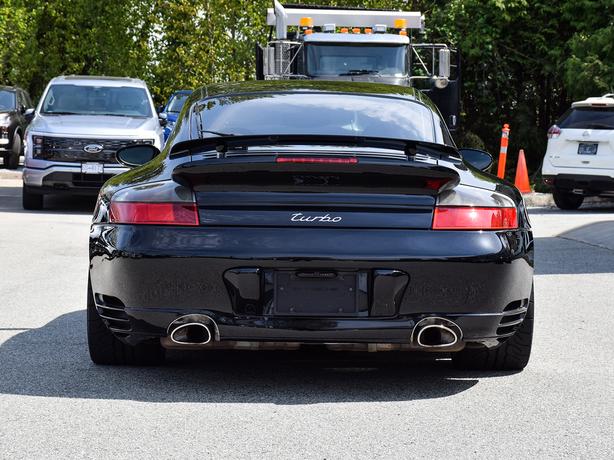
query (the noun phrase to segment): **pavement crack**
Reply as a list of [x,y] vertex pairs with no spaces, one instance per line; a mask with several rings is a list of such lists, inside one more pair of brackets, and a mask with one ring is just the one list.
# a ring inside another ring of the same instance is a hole
[[564,240],[576,242],[584,244],[595,248],[604,249],[611,252],[614,252],[614,249],[611,248],[603,245],[592,243],[577,239],[569,237],[558,235],[560,236],[556,236],[556,238],[564,239]]

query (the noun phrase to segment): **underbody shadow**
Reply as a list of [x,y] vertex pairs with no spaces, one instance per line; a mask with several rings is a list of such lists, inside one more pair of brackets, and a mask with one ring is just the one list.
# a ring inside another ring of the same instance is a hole
[[478,383],[478,377],[503,376],[510,373],[467,373],[454,370],[448,361],[410,353],[391,353],[361,354],[324,351],[268,352],[239,351],[170,352],[166,364],[156,367],[124,367],[96,366],[89,360],[85,332],[85,311],[76,311],[58,317],[43,327],[24,331],[12,336],[0,346],[0,361],[3,370],[0,376],[0,394],[161,402],[310,404],[333,402],[396,401],[440,398],[466,391]]
[[75,196],[68,194],[46,195],[44,199],[44,209],[35,211],[24,210],[22,206],[22,187],[6,186],[0,187],[0,212],[22,213],[43,214],[83,214],[92,215],[96,202],[96,197],[92,196]]

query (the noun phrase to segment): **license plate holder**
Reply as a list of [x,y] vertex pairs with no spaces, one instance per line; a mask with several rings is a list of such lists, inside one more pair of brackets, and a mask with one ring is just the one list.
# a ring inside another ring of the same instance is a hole
[[86,163],[82,163],[81,168],[81,172],[84,174],[95,174],[99,175],[104,173],[104,165],[101,163],[94,163],[88,162]]
[[323,271],[303,272],[281,271],[275,273],[274,290],[274,314],[284,316],[355,316],[366,308],[366,285],[366,274],[355,272],[337,272]]
[[598,147],[598,143],[580,143],[578,149],[578,155],[596,155],[597,153]]

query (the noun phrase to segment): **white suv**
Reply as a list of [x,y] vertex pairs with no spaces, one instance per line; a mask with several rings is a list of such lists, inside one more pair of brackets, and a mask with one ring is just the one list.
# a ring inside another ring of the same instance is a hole
[[607,196],[614,197],[614,94],[607,94],[601,97],[594,97],[573,103],[571,108],[548,131],[548,145],[542,168],[542,175],[545,183],[553,187],[553,195],[556,205],[562,209],[578,209],[586,196]]
[[68,193],[78,195],[96,195],[105,181],[114,175],[126,171],[125,167],[117,162],[114,154],[119,148],[132,144],[152,144],[161,150],[163,143],[163,127],[165,120],[159,119],[146,84],[139,79],[111,77],[76,76],[61,76],[51,80],[42,96],[27,132],[25,164],[23,175],[23,208],[28,209],[42,209],[44,194]]

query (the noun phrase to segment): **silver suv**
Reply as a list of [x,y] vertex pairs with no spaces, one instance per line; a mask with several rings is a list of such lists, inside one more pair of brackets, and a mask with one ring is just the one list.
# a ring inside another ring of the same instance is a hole
[[27,132],[23,186],[23,209],[42,209],[45,194],[69,193],[77,195],[96,195],[104,182],[114,175],[126,171],[125,167],[116,161],[115,153],[119,148],[132,144],[152,144],[161,150],[163,142],[163,127],[165,120],[159,119],[146,84],[141,80],[128,78],[83,76],[60,76],[50,81],[42,96]]

